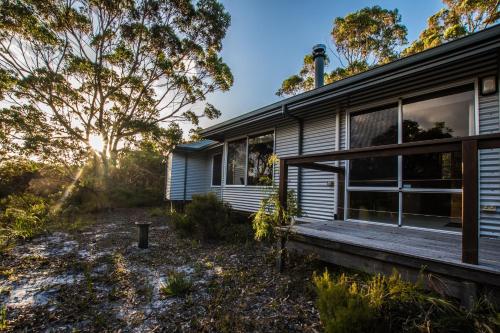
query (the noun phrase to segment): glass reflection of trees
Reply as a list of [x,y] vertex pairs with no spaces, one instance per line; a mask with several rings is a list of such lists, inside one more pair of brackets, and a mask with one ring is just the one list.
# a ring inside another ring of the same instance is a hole
[[250,185],[272,185],[272,164],[268,163],[269,159],[273,153],[274,139],[272,132],[267,134],[261,135],[254,137],[250,137],[248,143],[248,168],[247,175],[248,173],[247,184]]

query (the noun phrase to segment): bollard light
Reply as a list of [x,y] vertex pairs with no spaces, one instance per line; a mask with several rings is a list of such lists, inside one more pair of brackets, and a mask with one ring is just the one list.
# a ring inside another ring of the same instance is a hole
[[138,234],[139,238],[138,243],[138,247],[142,249],[147,249],[148,247],[148,238],[150,222],[137,222],[135,223],[138,227]]

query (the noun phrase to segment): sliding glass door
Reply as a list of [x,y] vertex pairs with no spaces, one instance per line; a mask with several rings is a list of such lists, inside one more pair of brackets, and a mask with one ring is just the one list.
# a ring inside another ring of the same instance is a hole
[[[347,218],[351,219],[425,228],[455,231],[461,231],[461,218],[462,202],[461,197],[462,177],[460,152],[452,152],[405,156],[400,156],[353,160],[348,163]],[[474,85],[468,85],[418,97],[399,100],[398,104],[359,112],[352,112],[349,116],[349,136],[350,148],[355,148],[466,136],[474,132]]]

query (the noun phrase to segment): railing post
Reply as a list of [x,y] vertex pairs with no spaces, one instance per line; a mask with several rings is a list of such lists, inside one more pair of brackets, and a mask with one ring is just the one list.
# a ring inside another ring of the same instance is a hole
[[[280,205],[283,211],[286,211],[287,207],[288,177],[288,165],[285,159],[280,159],[280,168],[279,189],[279,199]],[[280,221],[282,225],[286,223],[285,222],[282,215],[280,215]]]
[[[287,190],[288,180],[288,165],[284,159],[280,159],[280,173],[278,193],[279,197],[279,202],[282,210],[279,215],[280,217],[280,225],[285,225],[284,217],[282,212],[287,210],[287,196],[288,188]],[[278,253],[276,265],[279,272],[282,272],[284,268],[284,262],[286,254],[286,235],[280,234],[278,241]]]
[[470,264],[478,264],[479,229],[478,222],[478,145],[477,140],[464,140],[462,143],[462,159],[463,163],[462,178],[462,254],[462,262]]

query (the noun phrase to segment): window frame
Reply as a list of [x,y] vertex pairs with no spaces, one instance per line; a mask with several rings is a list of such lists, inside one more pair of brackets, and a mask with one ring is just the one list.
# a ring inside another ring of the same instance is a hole
[[[272,128],[268,128],[264,130],[255,131],[244,135],[236,136],[226,140],[224,146],[223,162],[224,182],[223,182],[225,187],[235,187],[233,188],[242,187],[265,188],[271,187],[267,185],[248,185],[248,170],[249,138],[261,135],[270,134],[272,133],[273,137],[273,154],[276,154],[276,128],[274,127]],[[245,173],[244,184],[227,184],[227,176],[228,154],[228,147],[229,143],[240,140],[245,138],[246,142],[245,169]],[[273,166],[272,172],[273,180],[273,184],[275,179],[275,166]]]
[[[469,122],[473,121],[475,123],[469,125],[469,136],[474,135],[479,132],[479,78],[472,78],[434,87],[416,92],[405,94],[398,97],[375,102],[346,109],[345,115],[346,133],[346,147],[350,150],[350,119],[352,113],[357,113],[385,107],[396,102],[398,106],[398,144],[401,144],[403,140],[403,130],[402,126],[403,118],[403,102],[404,100],[432,94],[438,94],[454,88],[458,88],[469,85],[473,85],[473,94],[474,98],[473,105],[474,107],[473,114],[469,116]],[[347,221],[353,221],[380,225],[381,223],[372,221],[353,219],[349,218],[349,192],[355,191],[378,192],[397,192],[399,197],[398,218],[398,223],[394,225],[390,224],[383,224],[389,226],[420,230],[430,230],[436,232],[456,234],[461,234],[462,231],[455,231],[432,229],[413,226],[403,225],[402,221],[403,213],[403,193],[441,193],[462,194],[462,189],[449,189],[403,188],[402,172],[403,164],[403,156],[398,156],[398,187],[367,187],[363,186],[353,187],[349,186],[350,176],[349,172],[350,168],[350,160],[345,161],[345,174],[347,186],[344,187],[344,219]]]
[[[223,173],[224,165],[223,152],[217,152],[219,153],[215,153],[211,154],[211,171],[210,173],[211,177],[210,186],[215,188],[219,188],[222,186],[223,180]],[[220,173],[221,171],[220,180],[220,184],[218,185],[214,185],[213,183],[214,177],[213,179],[214,165],[214,160],[215,156],[217,156],[220,155],[221,157],[221,166]]]

